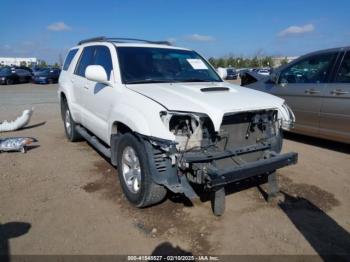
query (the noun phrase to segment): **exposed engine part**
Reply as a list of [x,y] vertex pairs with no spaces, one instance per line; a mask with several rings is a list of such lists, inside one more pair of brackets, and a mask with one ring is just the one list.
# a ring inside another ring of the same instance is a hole
[[14,131],[15,130],[22,128],[28,124],[32,115],[33,111],[33,109],[28,109],[30,110],[24,110],[21,116],[19,116],[16,120],[12,121],[9,122],[5,120],[4,122],[0,123],[0,132]]

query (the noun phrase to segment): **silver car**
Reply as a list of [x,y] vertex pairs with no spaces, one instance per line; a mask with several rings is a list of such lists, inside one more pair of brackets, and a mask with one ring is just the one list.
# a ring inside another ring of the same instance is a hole
[[263,78],[254,83],[246,85],[247,87],[276,95],[284,98],[295,114],[296,118],[295,128],[291,131],[342,142],[350,143],[350,47],[344,47],[325,50],[315,52],[305,55],[282,67],[273,72],[270,77]]

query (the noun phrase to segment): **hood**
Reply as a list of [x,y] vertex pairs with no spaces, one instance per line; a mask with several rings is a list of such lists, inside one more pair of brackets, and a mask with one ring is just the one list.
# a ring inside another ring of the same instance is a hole
[[229,113],[247,111],[252,111],[266,109],[280,109],[285,100],[269,94],[224,82],[212,83],[166,83],[144,84],[138,84],[126,85],[126,87],[151,99],[157,102],[170,111],[194,112],[207,114],[212,120],[215,128],[218,131],[220,127],[224,113]]

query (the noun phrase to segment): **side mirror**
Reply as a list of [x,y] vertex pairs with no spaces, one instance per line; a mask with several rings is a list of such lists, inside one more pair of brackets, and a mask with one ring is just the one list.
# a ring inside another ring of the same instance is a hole
[[226,79],[227,75],[227,70],[225,68],[220,67],[216,69],[218,70],[217,71],[221,79],[224,79],[222,80]]
[[85,75],[88,80],[89,80],[111,86],[111,82],[108,80],[106,71],[105,70],[102,66],[98,65],[90,65],[86,68],[85,73]]

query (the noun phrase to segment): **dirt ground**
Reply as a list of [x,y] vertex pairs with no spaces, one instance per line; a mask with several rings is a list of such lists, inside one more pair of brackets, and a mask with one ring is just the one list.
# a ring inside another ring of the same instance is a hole
[[213,217],[209,201],[192,204],[181,196],[170,195],[162,204],[144,209],[137,209],[130,206],[122,194],[115,168],[86,142],[70,143],[65,138],[57,101],[57,85],[41,85],[24,84],[13,86],[0,86],[0,120],[11,119],[20,114],[23,109],[34,106],[34,114],[28,127],[17,132],[1,133],[1,137],[16,136],[32,136],[39,140],[38,147],[34,147],[25,154],[17,153],[0,153],[0,254],[145,254],[232,254],[267,254],[316,254],[322,257],[326,254],[350,254],[350,149],[349,145],[287,133],[283,151],[294,151],[299,153],[299,164],[279,170],[278,175],[284,202],[267,203],[264,198],[266,185],[257,186],[261,181],[248,180],[230,187],[226,202],[226,213],[221,218]]

